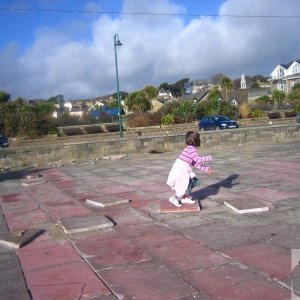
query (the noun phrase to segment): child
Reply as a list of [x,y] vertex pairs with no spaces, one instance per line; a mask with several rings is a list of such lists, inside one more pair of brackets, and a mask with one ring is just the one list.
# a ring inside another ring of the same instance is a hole
[[191,204],[195,203],[191,196],[191,192],[192,188],[200,184],[200,180],[196,178],[196,174],[192,171],[192,167],[196,167],[196,168],[209,174],[212,172],[211,168],[207,166],[201,165],[204,162],[213,160],[211,156],[204,156],[202,157],[198,156],[197,150],[196,148],[200,147],[200,136],[198,132],[192,131],[188,131],[185,136],[186,142],[186,146],[173,165],[168,177],[167,183],[175,192],[174,196],[170,197],[169,202],[170,202],[177,207],[181,207],[185,203]]

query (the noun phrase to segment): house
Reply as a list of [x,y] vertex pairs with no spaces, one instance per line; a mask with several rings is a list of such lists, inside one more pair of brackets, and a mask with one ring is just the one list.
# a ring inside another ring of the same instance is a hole
[[195,94],[201,92],[206,91],[211,89],[211,84],[207,83],[202,83],[204,84],[198,85],[194,84],[192,87],[192,94]]
[[271,79],[269,79],[269,81],[271,85],[271,90],[280,90],[286,93],[287,95],[291,90],[292,88],[295,84],[300,83],[300,59],[298,59],[290,62],[286,64],[280,64],[275,67],[271,74]]
[[152,99],[151,101],[152,107],[151,112],[157,112],[164,104],[163,102],[157,99]]
[[[100,107],[100,108],[92,110],[89,112],[91,116],[97,119],[102,119],[105,117],[111,121],[117,120],[119,115],[119,108],[117,107],[109,108],[108,106],[104,105]],[[121,115],[125,115],[125,113],[122,107],[121,108]]]
[[172,95],[171,91],[162,89],[160,91],[159,89],[158,99],[161,100],[169,100],[173,99],[173,95]]
[[101,101],[96,101],[91,105],[89,106],[88,110],[91,111],[99,109],[104,106],[104,103]]
[[202,100],[207,96],[209,92],[208,90],[204,90],[204,91],[193,93],[195,94],[185,94],[178,98],[179,101],[186,100],[191,100],[195,102],[196,104],[196,102],[200,102]]

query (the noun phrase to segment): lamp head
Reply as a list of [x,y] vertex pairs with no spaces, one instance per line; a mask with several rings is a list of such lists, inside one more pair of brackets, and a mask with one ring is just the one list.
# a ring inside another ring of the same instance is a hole
[[117,46],[122,46],[122,44],[119,39],[118,34],[115,34],[114,39],[114,45]]

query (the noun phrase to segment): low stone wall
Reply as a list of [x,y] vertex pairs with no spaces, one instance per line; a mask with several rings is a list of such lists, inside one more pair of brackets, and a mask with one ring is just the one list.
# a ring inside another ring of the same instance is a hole
[[[116,137],[104,140],[98,139],[86,141],[79,141],[74,142],[50,144],[25,146],[5,149],[0,149],[0,166],[23,166],[44,165],[51,162],[63,161],[96,159],[105,156],[124,154],[143,154],[153,152],[162,152],[181,151],[184,145],[184,138],[185,132],[160,133],[147,136],[133,136],[121,139]],[[300,140],[300,124],[289,124],[287,125],[278,125],[254,127],[215,131],[201,132],[201,147],[205,148],[214,147],[232,146],[242,144],[266,142],[279,142],[295,140]]]

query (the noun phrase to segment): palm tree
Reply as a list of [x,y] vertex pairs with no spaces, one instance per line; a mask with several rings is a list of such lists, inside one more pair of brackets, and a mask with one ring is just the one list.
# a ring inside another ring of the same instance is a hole
[[152,107],[152,104],[147,95],[145,91],[137,91],[128,95],[128,96],[125,101],[125,106],[127,107],[128,111],[135,112],[143,113],[144,112],[150,111]]
[[227,102],[228,98],[228,90],[232,90],[233,88],[233,84],[232,80],[228,77],[227,76],[223,76],[221,80],[221,87],[224,92],[225,90],[225,99]]

